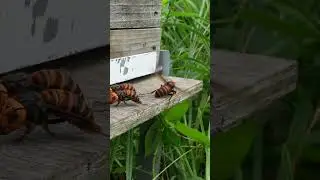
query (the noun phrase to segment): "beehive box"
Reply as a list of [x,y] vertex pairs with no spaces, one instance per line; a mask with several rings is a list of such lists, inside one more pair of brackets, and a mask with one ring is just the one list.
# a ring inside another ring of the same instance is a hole
[[23,67],[29,66],[52,60],[82,51],[107,45],[109,41],[109,35],[108,10],[109,2],[104,0],[97,0],[93,1],[81,0],[26,0],[17,1],[7,0],[2,0],[0,3],[0,53],[1,57],[0,66],[0,73],[4,73],[10,71]]
[[116,107],[110,106],[110,137],[113,138],[120,135],[152,118],[160,113],[164,110],[184,100],[189,98],[202,90],[202,82],[196,80],[173,77],[169,77],[169,79],[176,81],[176,85],[183,89],[185,92],[178,92],[169,103],[168,98],[156,98],[150,92],[160,87],[164,82],[157,77],[149,76],[162,70],[164,58],[160,58],[160,44],[161,36],[160,23],[162,0],[111,0],[110,7],[110,59],[110,84],[120,83],[129,81],[134,84],[138,94],[150,94],[140,98],[143,104],[133,104],[129,105],[123,104]]
[[160,39],[161,35],[160,26],[161,4],[161,0],[111,0],[110,7],[111,14],[110,15],[110,56],[111,60],[110,67],[110,83],[112,84],[122,82],[153,73],[157,70],[158,58],[160,47]]

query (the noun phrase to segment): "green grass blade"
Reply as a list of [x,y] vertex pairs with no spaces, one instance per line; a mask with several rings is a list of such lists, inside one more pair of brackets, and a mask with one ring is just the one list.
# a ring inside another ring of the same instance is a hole
[[133,134],[132,130],[129,130],[127,133],[127,143],[126,164],[126,179],[129,180],[134,180],[132,179],[133,167],[133,154],[134,156],[133,151]]

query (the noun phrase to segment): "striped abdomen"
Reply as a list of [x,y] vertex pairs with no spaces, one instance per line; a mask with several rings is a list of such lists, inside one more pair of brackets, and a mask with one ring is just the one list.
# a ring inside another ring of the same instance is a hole
[[168,95],[173,89],[173,87],[166,84],[164,85],[163,85],[158,89],[155,91],[155,97],[162,97]]
[[165,96],[172,92],[175,87],[175,82],[173,81],[168,81],[163,85],[161,85],[161,87],[155,91],[155,96],[156,98]]
[[42,96],[43,99],[45,103],[52,105],[57,108],[61,111],[67,113],[73,113],[73,114],[81,116],[83,118],[93,120],[93,114],[92,110],[88,107],[86,103],[79,95],[69,92],[61,90],[55,89],[51,89],[49,90],[45,90],[41,92]]
[[119,84],[111,85],[110,87],[113,91],[128,90],[136,91],[135,90],[135,89],[133,85],[129,83],[121,83],[123,84]]
[[132,100],[133,101],[137,103],[141,103],[141,102],[135,91],[131,90],[121,90],[116,92],[120,101]]
[[83,97],[83,94],[78,84],[74,82],[69,72],[62,70],[57,70],[53,69],[51,70],[40,70],[33,73],[32,72],[31,78],[33,83],[44,88],[53,89],[60,89],[67,90],[73,93],[79,94]]

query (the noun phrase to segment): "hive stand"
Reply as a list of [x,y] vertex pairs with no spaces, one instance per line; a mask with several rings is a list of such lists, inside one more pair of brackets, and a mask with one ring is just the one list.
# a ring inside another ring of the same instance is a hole
[[213,96],[212,103],[213,111],[215,111],[221,116],[223,116],[223,121],[220,117],[213,118],[212,132],[220,130],[225,131],[241,123],[244,118],[248,117],[257,111],[266,108],[269,104],[278,99],[291,92],[296,88],[297,76],[297,61],[259,55],[232,52],[223,50],[212,50],[212,63],[211,67],[212,81],[216,83],[211,85]]

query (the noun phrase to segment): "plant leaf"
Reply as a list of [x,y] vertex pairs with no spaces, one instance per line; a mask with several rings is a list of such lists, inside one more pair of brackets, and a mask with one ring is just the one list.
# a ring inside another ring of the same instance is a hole
[[162,137],[164,145],[170,145],[179,146],[180,144],[180,140],[181,140],[179,136],[178,136],[175,131],[174,133],[173,130],[170,128],[166,127],[163,132]]
[[257,126],[254,122],[248,121],[228,131],[223,133],[219,133],[212,138],[211,149],[212,153],[211,158],[211,178],[217,180],[224,180],[228,179],[232,177],[234,173],[239,167],[249,151],[254,138],[256,136]]
[[145,141],[145,156],[150,156],[148,155],[152,154],[159,144],[161,142],[162,136],[161,120],[156,120],[150,127],[147,132],[146,134]]
[[205,145],[205,146],[209,146],[210,144],[210,142],[209,138],[202,133],[196,129],[191,128],[182,123],[178,122],[177,122],[175,126],[176,130],[182,134]]
[[166,112],[165,113],[164,117],[166,121],[168,121],[172,123],[175,123],[179,121],[185,114],[188,110],[189,106],[189,104],[188,100],[186,100],[178,104],[171,108]]

